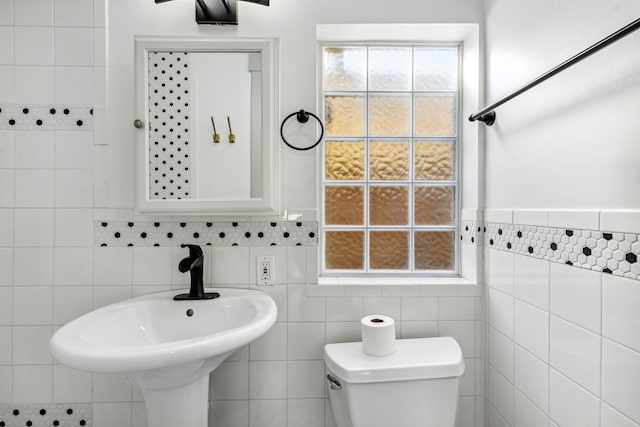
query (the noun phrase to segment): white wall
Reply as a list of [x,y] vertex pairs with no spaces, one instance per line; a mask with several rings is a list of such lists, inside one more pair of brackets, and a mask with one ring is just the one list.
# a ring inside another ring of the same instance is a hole
[[[486,208],[640,208],[640,193],[636,187],[640,174],[636,159],[640,156],[639,134],[640,56],[635,54],[640,46],[640,32],[636,32],[497,109],[497,122],[486,130]],[[640,16],[640,3],[634,0],[588,1],[577,0],[563,1],[486,0],[486,100],[492,101],[502,97]]]
[[[407,0],[391,3],[381,0],[320,1],[310,0],[276,0],[269,8],[240,2],[238,14],[240,26],[234,27],[198,26],[194,22],[194,6],[192,0],[183,0],[157,5],[152,2],[134,2],[123,0],[112,0],[109,4],[109,140],[111,144],[110,207],[133,207],[133,144],[134,138],[133,117],[133,35],[178,35],[263,37],[280,37],[281,56],[280,120],[292,112],[302,109],[314,112],[317,108],[316,23],[418,23],[441,22],[481,22],[482,4],[479,0],[457,0],[444,3],[435,1]],[[289,209],[315,209],[317,204],[317,150],[298,152],[282,147],[281,176],[282,206]]]
[[[493,427],[550,426],[639,427],[637,376],[640,371],[640,348],[637,344],[640,281],[600,272],[604,267],[572,266],[543,259],[550,246],[548,239],[534,255],[487,247],[485,252],[487,289],[485,338],[488,360],[486,371],[487,425]],[[640,193],[635,186],[640,177],[639,115],[640,75],[640,32],[631,35],[497,109],[497,122],[486,130],[486,222],[490,224],[515,224],[521,231],[528,225],[546,235],[550,227],[560,230],[587,230],[595,240],[604,238],[602,233],[616,231],[637,241]],[[640,3],[631,0],[599,1],[563,1],[485,0],[487,101],[492,101],[503,96],[640,16]],[[579,255],[588,242],[570,241]]]
[[[15,408],[55,407],[61,410],[81,404],[93,411],[93,427],[145,427],[144,406],[139,391],[121,378],[75,371],[55,363],[46,350],[52,331],[74,318],[106,304],[150,292],[185,287],[189,277],[177,274],[176,265],[185,252],[178,247],[96,247],[94,217],[126,222],[133,221],[133,34],[263,35],[281,37],[281,116],[300,109],[316,110],[315,23],[370,22],[480,22],[482,3],[472,0],[447,2],[408,0],[396,2],[361,0],[319,2],[314,0],[275,0],[270,8],[242,3],[239,11],[240,27],[196,27],[192,0],[156,5],[150,1],[109,0],[109,37],[105,39],[105,0],[0,0],[0,104],[14,108],[25,104],[67,106],[95,104],[95,131],[0,130],[0,417]],[[266,289],[278,303],[279,316],[276,325],[264,338],[238,352],[212,376],[211,413],[220,421],[216,427],[333,427],[326,399],[321,349],[324,343],[359,339],[358,318],[377,311],[398,318],[398,337],[452,335],[461,343],[468,367],[461,384],[459,427],[479,427],[482,418],[481,309],[479,287],[457,286],[311,286],[317,279],[317,247],[207,247],[206,284],[252,287],[256,255],[276,255],[276,285]],[[314,208],[316,203],[316,154],[283,150],[283,193],[286,207]],[[104,127],[105,79],[105,49],[108,44],[109,127]],[[106,141],[111,158],[110,197],[104,197]],[[102,207],[127,209],[104,211]]]

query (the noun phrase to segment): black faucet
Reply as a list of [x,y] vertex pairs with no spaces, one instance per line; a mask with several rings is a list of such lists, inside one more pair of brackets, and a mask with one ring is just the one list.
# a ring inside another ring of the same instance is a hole
[[191,277],[190,293],[181,294],[174,296],[173,300],[189,300],[212,299],[219,297],[221,295],[217,292],[211,293],[204,293],[203,274],[203,266],[204,256],[201,247],[197,245],[187,244],[181,244],[182,248],[189,247],[189,256],[180,261],[178,268],[180,272],[185,273],[189,270]]

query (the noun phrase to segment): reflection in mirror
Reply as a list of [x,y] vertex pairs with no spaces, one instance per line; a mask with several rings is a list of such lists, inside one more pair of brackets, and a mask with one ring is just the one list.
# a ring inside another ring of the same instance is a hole
[[149,52],[150,89],[149,94],[151,136],[153,140],[150,146],[150,199],[240,199],[261,197],[261,182],[261,58],[258,52],[174,52]]
[[246,212],[272,214],[277,211],[278,197],[277,185],[278,147],[274,140],[273,118],[277,116],[277,63],[274,59],[274,41],[270,39],[234,41],[227,40],[136,37],[137,118],[147,123],[138,134],[138,210],[142,212],[171,213],[177,212],[214,213]]

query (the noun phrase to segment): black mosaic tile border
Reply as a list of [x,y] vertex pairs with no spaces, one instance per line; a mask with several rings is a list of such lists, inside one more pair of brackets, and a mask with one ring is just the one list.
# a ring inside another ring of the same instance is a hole
[[314,221],[297,222],[293,221],[263,222],[135,222],[113,221],[96,221],[94,225],[94,240],[97,246],[112,246],[116,247],[135,246],[144,247],[161,246],[165,247],[176,246],[185,243],[213,246],[318,246],[318,223]]
[[481,240],[483,235],[482,231],[483,227],[482,223],[478,221],[466,221],[461,221],[460,235],[460,239],[463,244],[477,245],[480,244],[479,238]]
[[484,243],[486,247],[564,264],[637,280],[640,280],[640,235],[632,233],[620,233],[578,229],[497,223],[488,223],[484,239]]
[[92,408],[90,404],[77,404],[17,404],[13,405],[7,404],[0,404],[0,427],[88,427],[92,426]]
[[22,104],[0,104],[0,130],[69,130],[90,131],[94,129],[93,106],[79,105],[50,105],[34,104],[30,105]]

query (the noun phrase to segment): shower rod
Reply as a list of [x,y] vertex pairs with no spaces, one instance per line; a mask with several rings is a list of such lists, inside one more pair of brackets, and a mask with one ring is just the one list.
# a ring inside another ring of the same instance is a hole
[[469,117],[469,121],[481,121],[490,127],[495,122],[496,116],[494,109],[557,74],[622,38],[639,29],[640,29],[640,17],[634,21],[594,44],[550,70],[531,81],[512,93],[502,98]]

